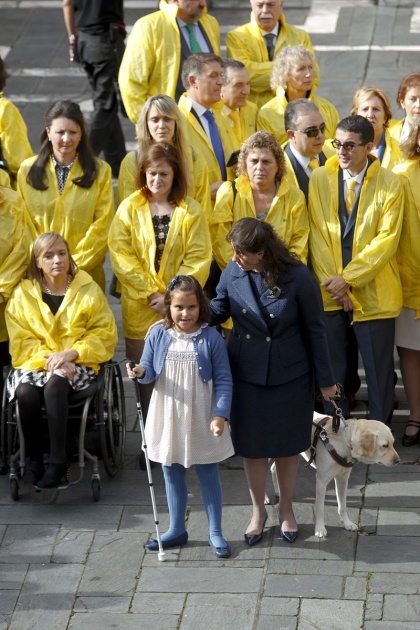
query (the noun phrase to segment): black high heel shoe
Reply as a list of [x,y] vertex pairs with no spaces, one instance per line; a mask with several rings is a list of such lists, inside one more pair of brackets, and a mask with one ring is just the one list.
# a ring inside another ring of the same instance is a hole
[[402,442],[403,446],[412,446],[420,442],[420,422],[418,422],[413,420],[409,420],[406,425],[406,427],[417,427],[417,433],[413,435],[408,435],[404,434],[402,438]]
[[56,488],[62,485],[62,479],[65,475],[67,484],[67,475],[69,464],[67,461],[61,464],[50,463],[45,473],[41,479],[35,484],[35,488],[37,489]]
[[283,530],[282,526],[282,522],[280,522],[280,533],[284,540],[290,543],[294,543],[297,538],[299,533],[298,527],[296,530]]
[[264,521],[261,532],[260,532],[256,534],[250,534],[244,533],[244,538],[246,542],[249,546],[252,546],[262,541],[265,526],[268,516],[267,512],[266,512]]

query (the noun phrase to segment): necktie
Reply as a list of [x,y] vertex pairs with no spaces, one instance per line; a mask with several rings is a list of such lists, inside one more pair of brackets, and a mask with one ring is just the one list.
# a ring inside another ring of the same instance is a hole
[[233,122],[233,129],[236,136],[239,142],[241,142],[241,130],[240,119],[239,114],[237,110],[233,110],[229,113],[229,117]]
[[349,216],[350,215],[356,199],[355,187],[357,182],[353,179],[348,179],[347,182],[347,191],[348,189],[346,200],[346,206],[347,216]]
[[319,167],[320,166],[319,163],[318,158],[314,157],[309,161],[308,165],[311,170],[313,170]]
[[192,24],[186,24],[186,27],[188,31],[189,40],[191,52],[193,54],[202,52],[201,48],[195,36],[194,31],[194,25]]
[[265,39],[268,52],[269,60],[272,61],[274,56],[275,45],[274,44],[274,40],[276,36],[272,33],[267,33],[269,34],[264,35],[264,39]]
[[203,114],[207,121],[208,121],[210,133],[210,138],[216,158],[219,164],[222,176],[222,180],[226,180],[226,169],[225,162],[223,145],[220,136],[218,128],[213,114],[210,110],[206,110],[204,114]]

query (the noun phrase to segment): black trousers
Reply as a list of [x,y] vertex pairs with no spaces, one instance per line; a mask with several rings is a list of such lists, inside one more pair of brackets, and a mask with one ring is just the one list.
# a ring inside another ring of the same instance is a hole
[[118,114],[119,107],[118,74],[119,68],[124,51],[124,40],[123,35],[114,43],[105,40],[104,36],[92,37],[79,32],[78,49],[79,60],[88,77],[89,82],[93,92],[93,99],[94,111],[91,118],[89,135],[92,146],[96,154],[103,153],[104,159],[110,164],[113,176],[118,177],[120,164],[126,153],[124,136]]
[[68,409],[68,398],[73,389],[67,380],[59,376],[53,375],[43,388],[27,383],[22,383],[17,387],[16,391],[22,428],[25,440],[26,454],[31,458],[42,458],[44,443],[44,435],[42,419],[42,406],[45,405],[50,445],[50,463],[61,464],[66,460],[66,444]]
[[[395,322],[394,318],[356,322],[352,325],[352,314],[341,311],[324,312],[331,363],[335,380],[344,384],[349,383],[349,358],[351,335],[351,326],[355,335],[364,367],[366,376],[370,414],[370,418],[381,421],[389,425],[392,419],[394,404],[393,396],[394,392],[394,340]],[[341,404],[344,415],[348,417],[350,413],[348,399]],[[325,403],[326,413],[332,414],[332,407],[331,403]]]

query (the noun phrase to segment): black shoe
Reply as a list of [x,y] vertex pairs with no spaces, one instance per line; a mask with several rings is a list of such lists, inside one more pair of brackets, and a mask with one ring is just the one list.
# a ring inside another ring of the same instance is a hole
[[[188,533],[186,530],[184,533],[178,536],[168,540],[162,541],[162,548],[167,549],[171,547],[178,546],[185,544],[188,540]],[[159,551],[159,547],[157,539],[152,538],[144,544],[144,548],[150,550],[155,551]]]
[[420,442],[420,422],[415,421],[410,419],[407,423],[406,427],[410,426],[413,427],[417,427],[417,433],[413,435],[408,435],[404,434],[402,438],[402,442],[403,446],[412,446]]
[[284,530],[280,528],[281,535],[286,542],[292,543],[297,539],[298,535],[298,530],[288,531]]
[[34,459],[30,459],[29,464],[27,470],[27,474],[32,477],[32,483],[35,485],[41,480],[45,473],[45,469],[44,462],[42,458],[36,458]]
[[254,534],[250,534],[244,533],[244,538],[248,545],[252,546],[260,542],[261,542],[262,538],[263,538],[264,528],[268,517],[267,513],[266,513],[262,529],[260,533]]
[[56,488],[62,485],[62,478],[66,475],[66,485],[67,483],[67,474],[69,466],[68,462],[65,462],[61,464],[55,464],[53,463],[49,464],[47,469],[43,477],[35,485],[36,489]]

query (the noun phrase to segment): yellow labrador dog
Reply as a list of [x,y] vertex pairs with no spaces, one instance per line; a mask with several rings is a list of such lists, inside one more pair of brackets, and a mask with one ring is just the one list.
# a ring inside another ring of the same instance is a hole
[[[389,467],[399,463],[400,459],[394,448],[394,438],[390,430],[384,423],[374,420],[353,419],[347,420],[345,426],[342,421],[337,433],[332,432],[332,417],[314,412],[314,420],[316,424],[326,418],[325,428],[329,442],[339,456],[348,462],[371,464],[381,464]],[[357,530],[358,526],[349,519],[346,506],[348,482],[352,468],[343,466],[335,462],[320,439],[317,445],[315,461],[311,464],[316,470],[315,529],[315,536],[323,540],[327,535],[324,516],[324,506],[326,490],[330,481],[334,478],[337,498],[339,519],[347,530]],[[271,467],[274,488],[277,495],[279,494],[275,463]],[[311,453],[309,449],[301,454],[306,461],[310,460]]]

